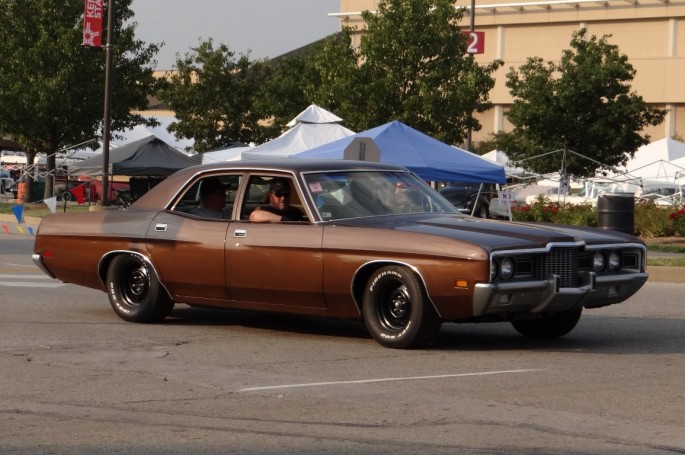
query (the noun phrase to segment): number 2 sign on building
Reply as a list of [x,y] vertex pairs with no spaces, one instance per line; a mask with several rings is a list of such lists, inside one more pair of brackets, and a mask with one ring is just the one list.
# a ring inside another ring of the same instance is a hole
[[468,36],[467,54],[484,54],[485,32],[479,31],[462,31],[462,33]]

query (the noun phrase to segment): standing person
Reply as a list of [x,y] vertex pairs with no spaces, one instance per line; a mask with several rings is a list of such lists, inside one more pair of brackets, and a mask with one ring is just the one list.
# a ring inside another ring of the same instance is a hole
[[291,221],[306,221],[304,214],[297,208],[290,205],[291,189],[288,179],[276,178],[271,182],[267,197],[268,205],[264,205],[256,208],[250,215],[249,220],[255,222],[268,222]]

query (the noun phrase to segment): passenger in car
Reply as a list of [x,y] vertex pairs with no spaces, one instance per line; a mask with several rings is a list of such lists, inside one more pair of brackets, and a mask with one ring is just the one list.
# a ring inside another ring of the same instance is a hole
[[291,189],[288,179],[276,178],[271,182],[267,197],[268,205],[264,205],[256,208],[249,216],[250,221],[257,222],[301,221],[307,220],[304,214],[296,207],[290,205]]
[[224,214],[223,210],[226,204],[226,193],[224,185],[218,177],[210,177],[203,180],[200,185],[200,205],[188,213],[205,218],[219,219],[224,218]]

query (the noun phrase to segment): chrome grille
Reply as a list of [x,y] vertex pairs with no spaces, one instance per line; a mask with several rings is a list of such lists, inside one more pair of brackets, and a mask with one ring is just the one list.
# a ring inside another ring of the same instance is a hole
[[538,256],[535,261],[534,272],[535,279],[546,279],[553,275],[560,276],[560,287],[577,287],[579,283],[578,270],[579,255],[580,249],[577,247],[553,247],[549,253]]

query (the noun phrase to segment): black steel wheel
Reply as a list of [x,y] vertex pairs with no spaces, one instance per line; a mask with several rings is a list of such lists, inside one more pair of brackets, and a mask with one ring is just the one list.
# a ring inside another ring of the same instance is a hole
[[413,348],[422,346],[433,340],[439,330],[441,322],[427,296],[424,288],[413,271],[406,267],[398,266],[386,266],[373,273],[369,279],[365,290],[362,304],[363,316],[367,329],[375,340],[382,345],[391,348]]
[[546,339],[550,339],[562,337],[572,331],[579,321],[582,311],[582,307],[577,309],[550,314],[543,317],[532,319],[525,319],[513,320],[511,323],[516,330],[521,334],[529,338]]
[[165,318],[172,310],[174,303],[160,283],[155,272],[149,264],[139,256],[134,254],[122,254],[113,259],[108,269],[106,281],[107,291],[111,305],[118,316],[123,319],[130,322],[157,322]]

